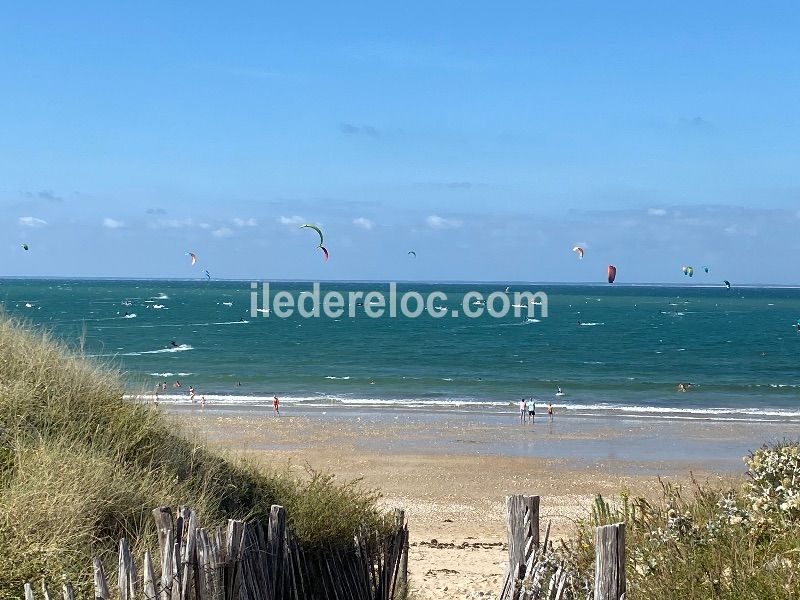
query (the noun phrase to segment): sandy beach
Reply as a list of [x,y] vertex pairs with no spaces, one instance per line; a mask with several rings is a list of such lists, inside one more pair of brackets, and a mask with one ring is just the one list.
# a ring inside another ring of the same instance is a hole
[[171,405],[168,409],[216,449],[240,453],[266,465],[302,470],[310,468],[333,473],[341,480],[361,479],[366,487],[381,489],[383,506],[405,508],[411,537],[409,576],[415,599],[491,596],[499,590],[506,559],[504,511],[504,496],[516,493],[541,495],[542,527],[550,520],[554,536],[569,536],[575,519],[585,516],[596,493],[612,498],[625,488],[634,494],[656,497],[662,481],[689,482],[691,477],[734,481],[744,475],[741,458],[749,447],[797,433],[778,423],[643,420],[619,420],[566,417],[521,425],[516,417],[447,412],[364,411],[348,409],[284,409],[280,417],[273,416],[271,407]]

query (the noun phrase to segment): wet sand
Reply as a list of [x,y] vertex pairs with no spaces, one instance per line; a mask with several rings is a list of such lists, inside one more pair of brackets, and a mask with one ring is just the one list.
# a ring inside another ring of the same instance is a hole
[[762,443],[799,435],[798,427],[771,423],[722,422],[556,417],[551,424],[545,417],[522,426],[514,416],[467,413],[338,409],[284,409],[282,417],[275,417],[269,407],[173,405],[166,407],[217,448],[242,453],[266,465],[316,469],[334,473],[340,480],[362,479],[364,486],[381,489],[383,506],[405,508],[412,538],[409,565],[410,582],[416,599],[477,597],[479,591],[491,597],[499,590],[506,560],[504,510],[504,496],[516,493],[541,495],[542,526],[551,520],[555,536],[569,536],[575,519],[585,516],[596,493],[612,498],[625,487],[635,494],[655,497],[661,487],[658,478],[683,482],[690,478],[735,480],[743,475],[742,455]]

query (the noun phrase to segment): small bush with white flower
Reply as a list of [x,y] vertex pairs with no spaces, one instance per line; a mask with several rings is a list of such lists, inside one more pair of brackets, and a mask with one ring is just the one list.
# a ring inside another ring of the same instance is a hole
[[597,496],[591,518],[579,522],[577,539],[561,548],[560,556],[587,580],[592,577],[594,554],[593,536],[595,526],[618,522],[626,522],[627,597],[644,600],[769,599],[800,599],[800,444],[786,442],[757,450],[744,459],[748,468],[747,481],[736,488],[694,480],[689,488],[663,483],[661,498],[655,502],[623,492],[618,501],[610,503]]

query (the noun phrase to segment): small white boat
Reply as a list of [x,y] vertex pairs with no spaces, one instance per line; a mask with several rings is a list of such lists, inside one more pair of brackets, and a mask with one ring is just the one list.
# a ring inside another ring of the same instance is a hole
[[229,307],[233,305],[233,303],[231,302],[223,302],[222,304],[226,306],[230,306]]

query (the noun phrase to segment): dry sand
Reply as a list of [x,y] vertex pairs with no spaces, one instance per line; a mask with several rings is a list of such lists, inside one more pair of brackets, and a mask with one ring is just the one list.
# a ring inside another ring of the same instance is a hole
[[[450,433],[440,420],[412,424],[382,420],[329,420],[319,415],[273,417],[269,412],[235,411],[210,407],[204,410],[175,409],[218,448],[244,453],[266,464],[303,469],[308,467],[333,473],[342,480],[362,479],[365,486],[382,490],[384,506],[405,508],[410,530],[409,578],[414,599],[495,597],[501,585],[507,554],[505,543],[504,499],[507,494],[523,493],[541,495],[542,527],[551,520],[554,536],[569,536],[574,520],[587,515],[595,493],[613,497],[626,487],[635,494],[654,496],[661,487],[655,475],[641,473],[642,465],[618,460],[589,461],[583,467],[579,459],[520,457],[432,451],[419,440],[451,435],[463,440],[465,434],[463,422]],[[702,477],[709,476],[701,463],[681,463],[673,466],[672,479],[688,479],[690,469]],[[502,433],[476,424],[467,434],[479,441]],[[661,475],[670,475],[668,466],[657,465]],[[417,441],[409,446],[408,439]]]

